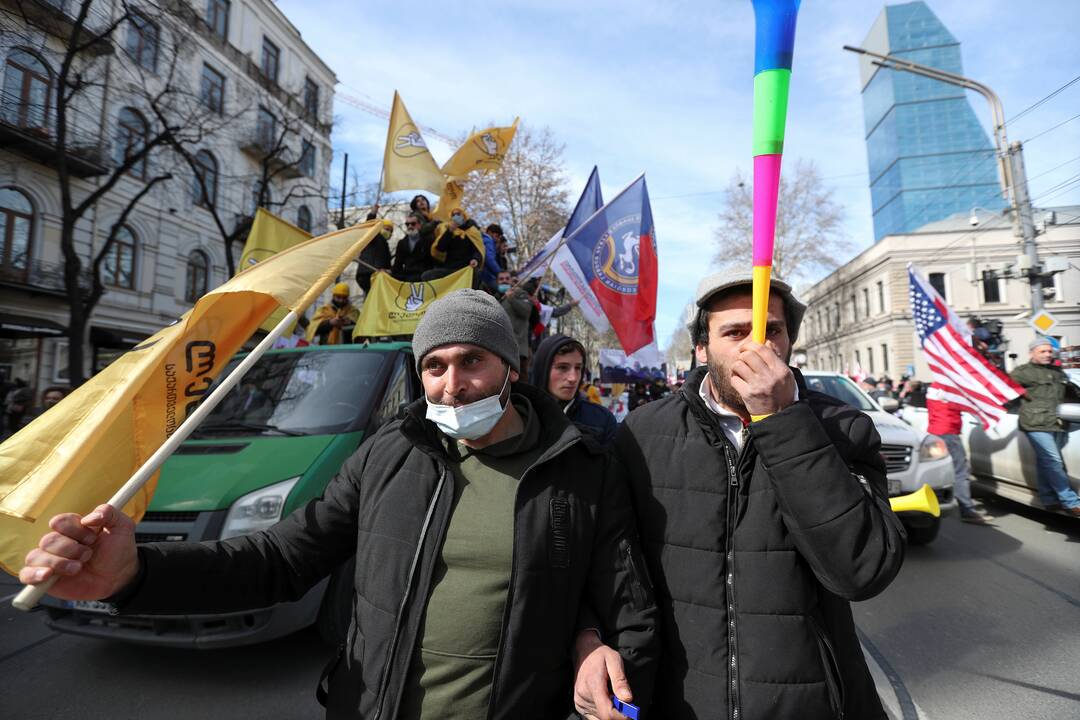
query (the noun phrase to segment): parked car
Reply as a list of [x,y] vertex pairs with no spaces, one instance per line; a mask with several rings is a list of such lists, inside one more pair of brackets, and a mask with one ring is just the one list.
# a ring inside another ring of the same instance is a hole
[[[839,373],[816,371],[802,371],[808,388],[827,394],[860,410],[870,417],[881,438],[881,452],[886,464],[889,497],[913,493],[925,483],[936,493],[942,514],[955,508],[956,501],[953,495],[953,471],[947,448],[941,438],[914,428],[888,412],[850,379]],[[937,536],[941,519],[925,513],[901,512],[899,516],[907,531],[909,544],[917,545],[929,543]]]
[[[147,513],[136,526],[136,541],[200,541],[230,538],[269,527],[319,495],[360,442],[422,393],[409,344],[385,344],[320,346],[268,351],[163,467]],[[295,602],[214,615],[118,615],[108,603],[46,599],[47,624],[57,631],[152,645],[208,648],[246,645],[273,639],[315,623],[325,640],[336,645],[347,629],[353,593],[353,561],[349,561]]]
[[[1018,428],[1018,404],[1009,407],[1007,415],[994,427],[984,430],[978,420],[972,415],[965,413],[962,436],[968,455],[975,486],[990,493],[1042,509],[1043,505],[1038,496],[1036,459],[1028,439]],[[1080,403],[1059,404],[1058,413],[1065,423],[1063,429],[1067,432],[1067,443],[1062,451],[1072,488],[1080,494]],[[916,428],[925,429],[928,424],[928,413],[925,408],[906,406],[900,410],[900,416]],[[1080,390],[1080,370],[1070,369],[1065,371],[1070,382]]]

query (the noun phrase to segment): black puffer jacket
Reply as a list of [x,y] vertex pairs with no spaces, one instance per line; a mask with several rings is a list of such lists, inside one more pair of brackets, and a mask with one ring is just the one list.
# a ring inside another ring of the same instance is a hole
[[[322,496],[265,531],[217,542],[140,545],[141,582],[120,605],[123,612],[148,613],[222,612],[259,607],[298,597],[354,554],[356,559],[354,617],[329,680],[327,717],[355,720],[395,719],[436,563],[453,508],[454,495],[448,456],[433,424],[425,420],[423,399],[360,446]],[[636,692],[647,700],[659,650],[652,590],[637,569],[642,564],[629,494],[613,463],[566,420],[553,400],[527,385],[514,384],[511,391],[528,399],[541,420],[541,444],[548,448],[521,479],[516,496],[512,569],[488,719],[565,718],[571,708],[571,651],[581,603],[586,602],[599,614],[602,631],[623,654]]]
[[869,598],[886,588],[901,567],[905,536],[889,506],[877,432],[868,416],[823,394],[809,391],[796,372],[801,401],[749,427],[742,452],[737,452],[697,393],[707,369],[693,371],[681,392],[638,408],[621,425],[615,449],[629,471],[646,555],[661,612],[663,653],[650,717],[666,720],[729,718],[733,720],[817,720],[842,717],[852,720],[885,718],[856,637],[848,600]]

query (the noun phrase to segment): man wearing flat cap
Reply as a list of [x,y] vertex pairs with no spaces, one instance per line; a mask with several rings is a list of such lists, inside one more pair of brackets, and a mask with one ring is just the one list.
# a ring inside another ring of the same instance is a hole
[[[659,604],[662,653],[649,717],[671,720],[726,718],[737,720],[885,719],[856,636],[848,601],[873,597],[888,585],[901,567],[905,536],[888,503],[885,468],[873,423],[864,413],[810,389],[788,362],[805,309],[784,282],[772,280],[765,344],[751,340],[751,276],[714,275],[699,284],[696,316],[689,327],[700,367],[690,373],[681,391],[631,412],[618,433],[614,449],[628,469],[646,560]],[[579,636],[576,700],[589,696],[588,688],[604,682],[604,665],[618,665],[616,656],[583,631]]]
[[462,289],[433,302],[416,329],[413,347],[425,395],[361,446],[329,485],[323,495],[267,530],[214,543],[154,543],[135,546],[131,521],[105,504],[87,516],[63,515],[51,519],[52,530],[28,557],[20,579],[33,583],[60,576],[50,593],[67,599],[110,599],[122,612],[192,613],[219,612],[295,599],[351,557],[356,559],[353,613],[347,637],[324,674],[329,689],[319,688],[329,717],[368,720],[566,718],[571,709],[571,652],[583,602],[590,607],[590,623],[618,650],[638,696],[647,700],[658,652],[652,591],[644,574],[628,489],[608,458],[576,429],[547,394],[517,381],[519,349],[508,317],[495,299],[481,292]]
[[1061,450],[1069,440],[1066,428],[1058,414],[1058,405],[1068,400],[1077,401],[1077,392],[1062,369],[1054,364],[1055,346],[1049,337],[1038,335],[1029,345],[1029,362],[1015,368],[1010,375],[1011,379],[1023,386],[1025,393],[1020,399],[1019,428],[1025,434],[1036,456],[1038,493],[1041,501],[1047,509],[1060,510],[1075,516],[1080,516],[1080,498],[1071,486]]

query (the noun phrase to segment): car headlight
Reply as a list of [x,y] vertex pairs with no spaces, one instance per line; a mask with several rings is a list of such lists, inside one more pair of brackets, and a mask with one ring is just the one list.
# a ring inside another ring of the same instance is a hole
[[222,539],[246,534],[270,527],[280,520],[288,495],[301,476],[297,476],[281,482],[262,488],[238,498],[231,506],[228,512],[221,535]]
[[935,435],[929,434],[922,439],[919,451],[919,456],[922,461],[938,460],[949,456],[949,451],[947,446],[943,439]]

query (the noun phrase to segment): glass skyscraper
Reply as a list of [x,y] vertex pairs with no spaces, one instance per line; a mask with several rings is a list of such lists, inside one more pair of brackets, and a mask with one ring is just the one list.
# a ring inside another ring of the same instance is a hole
[[[974,208],[1003,209],[993,145],[978,120],[962,88],[905,72],[875,67],[865,55],[860,57],[860,68],[875,240],[887,235],[912,231],[923,225]],[[922,1],[884,7],[863,44],[866,49],[903,58],[957,74],[962,74],[960,43]]]

